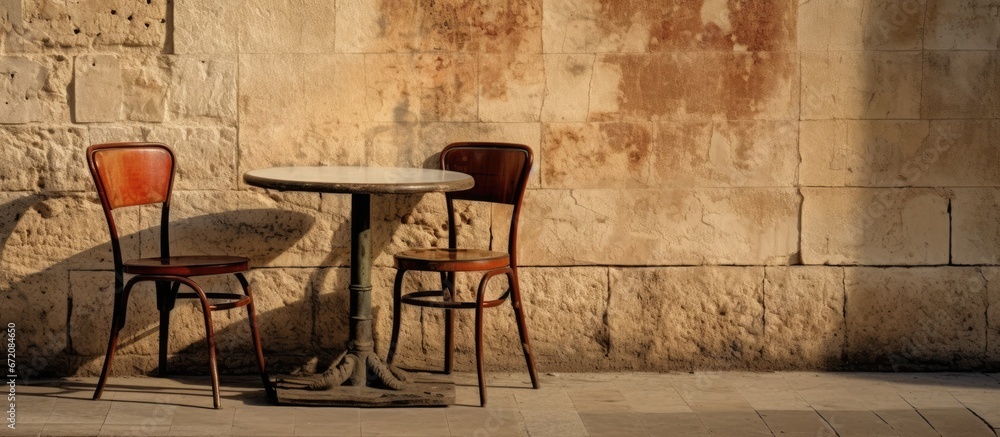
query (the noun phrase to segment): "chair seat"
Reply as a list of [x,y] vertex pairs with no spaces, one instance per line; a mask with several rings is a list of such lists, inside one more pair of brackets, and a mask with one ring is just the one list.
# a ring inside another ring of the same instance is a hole
[[124,272],[129,274],[146,275],[169,275],[186,277],[193,276],[225,274],[247,271],[249,267],[249,259],[245,257],[231,256],[219,256],[209,255],[207,256],[180,256],[164,258],[145,258],[129,260],[124,263]]
[[424,248],[403,251],[395,255],[395,265],[397,269],[410,270],[455,272],[460,271],[483,271],[506,267],[511,263],[508,253],[484,250],[470,249]]

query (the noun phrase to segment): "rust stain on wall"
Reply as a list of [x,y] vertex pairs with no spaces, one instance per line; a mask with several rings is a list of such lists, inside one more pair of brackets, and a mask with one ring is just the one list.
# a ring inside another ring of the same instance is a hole
[[[726,115],[731,119],[755,118],[758,114],[767,113],[773,116],[787,113],[786,108],[768,106],[774,98],[782,95],[796,71],[795,57],[787,54],[764,52],[725,55],[721,63],[722,80],[720,100],[722,101]],[[793,103],[788,101],[776,103],[788,105]]]
[[760,51],[789,50],[795,48],[795,41],[797,10],[797,2],[788,0],[728,0],[733,29],[732,36],[734,43],[745,47],[749,51]]
[[637,23],[644,23],[649,35],[647,47],[649,51],[702,50],[727,50],[750,51],[773,50],[795,50],[796,2],[788,0],[682,0],[655,2],[636,0],[598,0],[595,18],[597,28],[607,35],[623,34]]
[[679,54],[671,55],[643,55],[621,54],[607,56],[604,61],[618,66],[622,74],[619,85],[620,95],[619,100],[620,112],[626,115],[637,115],[644,118],[648,118],[656,114],[667,114],[678,110],[683,104],[686,92],[684,83],[688,80],[686,72],[690,70],[686,55]]
[[650,129],[642,125],[626,123],[610,123],[599,126],[602,136],[607,139],[607,147],[599,151],[595,157],[599,163],[606,162],[605,150],[615,154],[620,154],[626,156],[630,172],[639,172],[646,164],[653,139]]
[[762,113],[772,118],[784,118],[793,102],[777,99],[793,91],[790,87],[796,70],[795,57],[789,54],[764,52],[751,53],[687,52],[681,53],[654,55],[608,55],[604,60],[619,67],[621,74],[619,85],[619,110],[624,117],[651,120],[673,117],[705,119],[721,116],[732,119],[758,118]]

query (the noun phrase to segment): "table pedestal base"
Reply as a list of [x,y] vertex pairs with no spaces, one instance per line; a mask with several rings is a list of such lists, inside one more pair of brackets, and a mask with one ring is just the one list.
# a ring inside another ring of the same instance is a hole
[[455,403],[455,390],[450,378],[439,375],[410,374],[409,379],[404,388],[398,390],[361,386],[342,385],[323,390],[310,389],[309,385],[315,381],[315,377],[289,377],[279,378],[276,387],[278,404],[287,405],[317,406],[370,407],[428,407],[445,406]]

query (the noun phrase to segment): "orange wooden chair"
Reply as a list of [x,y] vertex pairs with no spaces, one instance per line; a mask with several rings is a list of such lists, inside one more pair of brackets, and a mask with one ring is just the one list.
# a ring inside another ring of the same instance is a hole
[[[539,387],[530,345],[524,312],[521,302],[517,268],[517,230],[522,201],[533,159],[531,149],[523,145],[500,143],[455,143],[444,147],[440,159],[442,169],[470,174],[475,180],[474,187],[465,191],[446,193],[449,233],[449,247],[406,250],[395,255],[394,262],[397,272],[394,289],[394,314],[391,341],[387,361],[391,363],[394,357],[399,335],[402,304],[445,309],[445,372],[450,373],[452,369],[453,340],[452,335],[454,320],[452,309],[475,309],[475,340],[477,369],[481,406],[486,404],[483,364],[483,309],[499,306],[509,299],[513,307],[525,358],[533,388]],[[460,249],[456,247],[457,240],[454,207],[454,200],[489,202],[513,205],[510,226],[508,248],[506,252],[472,249]],[[403,280],[407,271],[421,271],[440,272],[443,289],[402,293]],[[455,300],[455,278],[457,272],[478,272],[481,276],[475,302]],[[486,288],[489,280],[498,275],[505,275],[509,286],[502,295],[495,299],[486,299]]]
[[[159,338],[159,373],[165,376],[170,314],[177,298],[196,298],[201,303],[209,352],[209,361],[215,409],[221,406],[216,358],[215,338],[212,322],[212,311],[246,307],[258,366],[265,390],[271,400],[275,397],[267,375],[257,325],[253,299],[248,282],[242,272],[249,270],[249,258],[234,256],[171,256],[169,245],[169,220],[170,200],[175,170],[173,153],[166,145],[154,143],[115,143],[93,145],[86,150],[88,163],[109,226],[115,271],[114,308],[108,348],[100,378],[93,397],[99,400],[104,389],[117,345],[119,331],[124,326],[129,295],[134,285],[141,282],[155,282],[157,307],[160,313]],[[160,257],[123,260],[118,233],[112,211],[118,208],[161,203]],[[191,278],[199,276],[233,274],[242,286],[244,294],[220,293],[207,293]],[[178,293],[182,284],[194,291],[193,293]],[[125,283],[124,274],[135,275]]]

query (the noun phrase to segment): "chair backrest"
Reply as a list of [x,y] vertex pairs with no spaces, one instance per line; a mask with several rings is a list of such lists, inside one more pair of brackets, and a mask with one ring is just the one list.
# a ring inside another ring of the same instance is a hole
[[165,202],[169,199],[174,171],[174,160],[172,151],[166,145],[155,143],[113,143],[92,145],[87,151],[88,164],[102,202],[110,209],[121,207]]
[[112,143],[91,145],[87,150],[87,160],[109,227],[116,271],[120,272],[122,264],[121,248],[112,210],[122,207],[162,203],[161,224],[161,256],[165,257],[169,256],[168,233],[169,202],[171,194],[175,169],[173,152],[165,144],[137,142],[135,143]]
[[442,169],[465,173],[471,175],[475,181],[474,187],[468,190],[446,193],[449,221],[449,246],[455,248],[457,243],[453,205],[453,200],[466,200],[499,203],[513,205],[508,243],[508,249],[512,265],[516,267],[516,235],[520,210],[533,160],[532,150],[527,146],[518,144],[487,142],[462,142],[448,145],[442,150],[440,160]]

